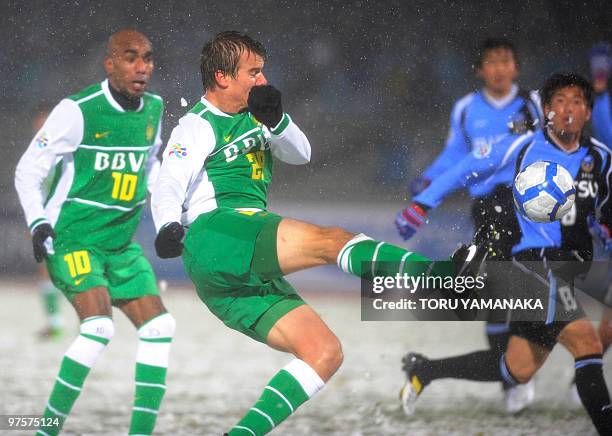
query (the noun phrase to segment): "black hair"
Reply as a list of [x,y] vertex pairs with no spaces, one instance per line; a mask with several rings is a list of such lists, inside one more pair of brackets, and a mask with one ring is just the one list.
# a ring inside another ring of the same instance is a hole
[[544,105],[549,105],[554,94],[560,89],[572,86],[581,88],[585,99],[589,108],[593,109],[594,99],[593,90],[592,86],[586,79],[579,75],[574,73],[565,74],[561,73],[555,73],[548,78],[544,84],[540,92],[542,109],[544,110]]
[[216,72],[219,71],[232,77],[236,77],[241,53],[247,51],[260,56],[265,60],[266,56],[266,49],[261,43],[253,39],[244,33],[236,31],[225,31],[218,34],[204,45],[201,53],[200,68],[204,90],[213,89],[217,84],[215,77]]
[[480,45],[478,49],[478,53],[476,65],[477,69],[481,67],[485,56],[488,51],[499,49],[504,49],[508,50],[513,53],[514,60],[517,65],[519,64],[517,51],[516,47],[513,42],[506,38],[502,37],[497,37],[495,38],[488,38],[483,41]]

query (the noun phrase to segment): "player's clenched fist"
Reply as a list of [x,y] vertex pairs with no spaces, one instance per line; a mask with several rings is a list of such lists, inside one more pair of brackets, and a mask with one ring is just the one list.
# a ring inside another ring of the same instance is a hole
[[423,224],[428,222],[426,211],[416,203],[412,203],[410,206],[402,210],[396,215],[395,224],[401,237],[405,240],[407,240],[412,237]]
[[249,111],[251,112],[256,119],[271,129],[277,126],[280,122],[283,116],[283,111],[281,97],[281,92],[271,85],[265,85],[261,86],[256,86],[252,88],[249,94],[247,102]]
[[45,245],[45,241],[49,238],[55,238],[55,234],[53,229],[50,224],[45,223],[40,225],[35,228],[32,234],[32,239],[33,249],[35,260],[39,263],[46,259],[48,254]]
[[177,257],[181,255],[183,250],[183,245],[182,240],[185,234],[183,226],[177,222],[173,222],[164,226],[159,232],[155,240],[155,246],[156,252],[159,257],[164,259]]

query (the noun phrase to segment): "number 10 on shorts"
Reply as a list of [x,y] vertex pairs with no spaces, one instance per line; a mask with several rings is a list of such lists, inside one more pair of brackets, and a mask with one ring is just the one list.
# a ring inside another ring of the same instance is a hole
[[87,273],[91,272],[91,266],[89,257],[88,252],[84,250],[80,250],[65,255],[64,259],[68,265],[70,274],[73,278],[79,275],[87,274]]

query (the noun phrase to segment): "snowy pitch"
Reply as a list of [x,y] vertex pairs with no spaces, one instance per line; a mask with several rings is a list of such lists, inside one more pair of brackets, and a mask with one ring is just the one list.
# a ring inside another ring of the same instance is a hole
[[[340,338],[344,346],[345,363],[326,388],[275,430],[274,435],[377,435],[595,435],[587,413],[568,404],[568,387],[573,371],[573,359],[559,345],[536,378],[536,403],[517,417],[505,414],[500,385],[446,380],[438,381],[427,388],[418,403],[415,415],[408,419],[401,410],[397,395],[404,379],[400,369],[400,359],[407,350],[416,350],[432,357],[468,352],[485,346],[483,327],[481,323],[401,322],[360,322],[359,302],[356,291],[326,296],[305,293],[305,297]],[[220,435],[231,427],[256,400],[268,379],[292,358],[287,355],[273,351],[225,327],[207,311],[191,289],[171,287],[161,296],[177,321],[177,332],[170,361],[167,393],[158,418],[157,435]],[[0,284],[0,377],[2,388],[0,414],[39,414],[43,410],[63,354],[77,333],[76,316],[66,301],[62,308],[68,326],[63,340],[52,343],[38,341],[36,331],[43,326],[41,302],[33,286],[6,282]],[[137,341],[136,333],[122,313],[115,311],[116,335],[92,371],[64,429],[66,435],[117,435],[127,433],[133,392],[133,370]],[[612,380],[612,356],[609,352],[604,367],[610,387]],[[11,431],[10,435],[31,434]]]

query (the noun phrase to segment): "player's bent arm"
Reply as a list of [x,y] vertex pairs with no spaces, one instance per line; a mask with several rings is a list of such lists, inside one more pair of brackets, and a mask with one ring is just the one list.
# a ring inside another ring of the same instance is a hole
[[15,185],[21,205],[24,211],[26,220],[31,231],[38,225],[49,222],[45,215],[44,206],[44,196],[42,188],[43,182],[58,159],[75,151],[82,141],[84,128],[84,119],[81,111],[77,103],[69,99],[64,99],[52,110],[42,127],[37,133],[18,163],[15,174]]
[[158,176],[161,163],[160,162],[158,156],[159,151],[162,145],[161,133],[162,127],[162,119],[160,119],[154,143],[149,151],[148,159],[146,163],[147,185],[148,190],[152,195]]
[[471,175],[473,170],[470,166],[474,156],[470,154],[461,159],[459,163],[451,167],[434,179],[428,187],[419,194],[413,198],[413,201],[428,208],[434,208],[439,206],[443,201],[445,197],[454,191],[465,186],[467,181]]
[[488,155],[483,157],[475,153],[469,153],[457,164],[435,179],[427,189],[413,199],[414,201],[430,208],[438,207],[445,197],[455,190],[466,186],[470,180],[491,180],[493,175],[507,166],[514,163],[520,146],[532,136],[532,131],[518,137],[514,135],[505,137],[495,144]]
[[284,162],[295,165],[305,164],[310,161],[311,153],[311,146],[306,136],[292,120],[289,115],[285,113],[279,124],[270,130],[271,135],[270,142],[273,155]]
[[188,114],[179,121],[179,125],[174,129],[164,151],[160,171],[152,194],[151,203],[152,214],[157,233],[165,225],[172,222],[181,222],[182,210],[188,192],[200,173],[209,154],[214,150],[215,138],[213,130],[209,123],[193,114]]

